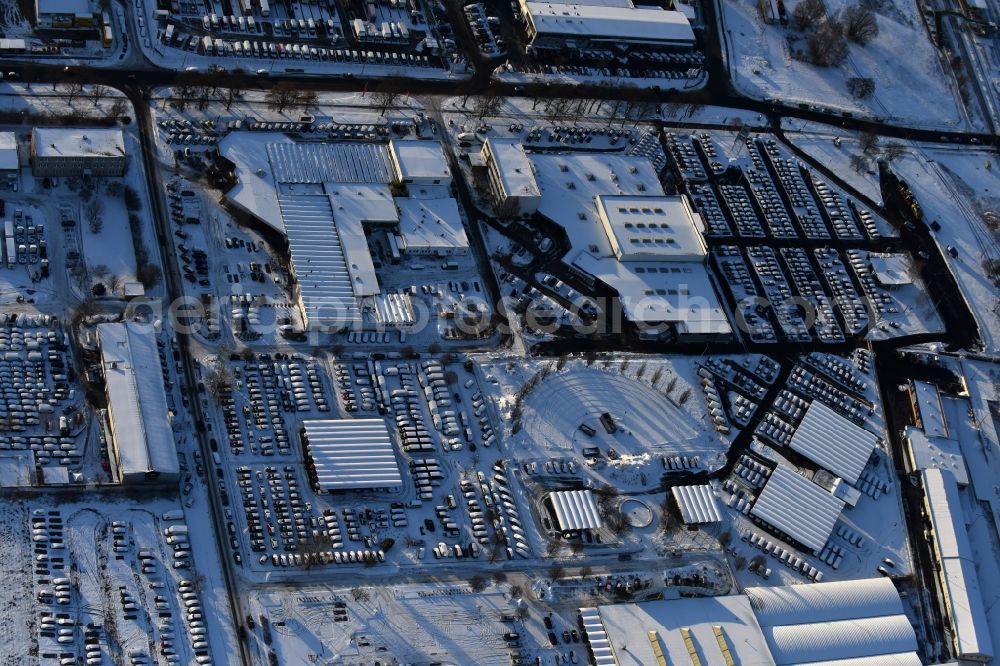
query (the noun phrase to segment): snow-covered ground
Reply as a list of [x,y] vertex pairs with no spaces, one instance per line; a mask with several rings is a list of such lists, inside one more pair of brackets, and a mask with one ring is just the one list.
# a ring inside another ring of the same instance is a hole
[[[1000,227],[997,222],[1000,209],[1000,175],[994,167],[995,154],[966,147],[918,146],[907,149],[903,157],[893,163],[893,170],[910,185],[921,207],[926,222],[939,221],[941,230],[931,232],[955,276],[956,280],[980,326],[980,333],[985,349],[992,353],[1000,352],[1000,288],[987,275],[984,267],[987,261],[1000,261]],[[951,256],[948,247],[955,248],[957,256]]]
[[[805,39],[792,28],[763,22],[756,3],[725,0],[721,4],[722,41],[732,81],[738,90],[751,97],[874,118],[908,126],[957,129],[969,127],[969,123],[951,73],[942,66],[942,57],[931,43],[915,0],[894,0],[875,7],[880,34],[865,47],[850,42],[848,59],[839,67],[821,68],[795,58],[792,54],[805,48]],[[872,78],[876,87],[872,97],[855,100],[848,91],[847,82],[852,77]],[[831,14],[850,4],[841,0],[826,3]],[[789,16],[794,8],[793,3],[788,5]]]

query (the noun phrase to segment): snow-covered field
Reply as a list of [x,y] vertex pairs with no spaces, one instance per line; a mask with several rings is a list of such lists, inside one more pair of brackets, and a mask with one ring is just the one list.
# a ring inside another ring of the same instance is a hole
[[[733,0],[721,2],[721,18],[725,53],[733,84],[742,92],[752,97],[876,118],[907,126],[958,129],[969,125],[951,74],[942,67],[941,57],[931,43],[915,0],[892,0],[875,6],[880,33],[872,42],[864,47],[850,42],[848,59],[839,67],[819,68],[792,56],[793,52],[805,49],[805,39],[792,28],[766,24],[760,16],[756,3]],[[866,99],[854,99],[848,91],[847,82],[852,77],[872,78],[876,86],[874,94]],[[850,3],[840,0],[827,2],[828,13],[835,13]],[[795,5],[789,4],[789,15]]]

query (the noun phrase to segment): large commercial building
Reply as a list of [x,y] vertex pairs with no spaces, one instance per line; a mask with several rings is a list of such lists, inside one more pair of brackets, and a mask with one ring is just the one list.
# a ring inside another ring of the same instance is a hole
[[682,341],[728,340],[732,335],[732,328],[705,265],[706,246],[702,236],[703,221],[683,195],[666,196],[651,163],[645,157],[588,153],[557,154],[533,153],[529,155],[541,192],[537,212],[562,227],[572,246],[563,259],[577,271],[616,290],[625,317],[645,338],[665,338],[674,335]]
[[35,0],[36,23],[38,28],[63,30],[76,29],[91,29],[96,25],[95,12],[89,0]]
[[528,41],[534,48],[593,48],[642,45],[664,48],[686,49],[694,45],[695,37],[687,17],[679,11],[669,11],[654,7],[637,7],[627,0],[612,0],[608,2],[589,0],[561,3],[520,0],[521,11],[525,19]]
[[173,434],[169,419],[161,365],[155,335],[149,326],[130,322],[101,324],[97,327],[107,399],[107,417],[117,477],[121,483],[130,484],[154,481],[166,483],[176,482],[179,477],[179,466]]
[[764,488],[756,500],[750,512],[751,516],[769,526],[781,535],[801,545],[808,552],[819,553],[826,544],[837,520],[845,506],[845,502],[810,480],[784,467],[777,467],[770,476]]
[[457,201],[453,197],[431,198],[419,198],[407,197],[394,200],[399,211],[398,226],[398,250],[409,254],[441,256],[454,255],[469,254],[469,243],[461,217]]
[[939,583],[948,620],[954,656],[963,661],[990,662],[994,655],[990,630],[976,567],[976,557],[970,542],[957,482],[949,471],[932,468],[921,471],[924,494],[924,511],[930,522]]
[[[220,155],[231,164],[236,183],[226,192],[227,202],[265,224],[273,232],[287,239],[293,272],[295,295],[306,327],[316,330],[339,330],[384,324],[404,328],[414,322],[412,300],[405,294],[381,292],[368,235],[374,231],[385,232],[391,252],[397,260],[402,253],[439,256],[468,254],[469,246],[456,200],[448,194],[451,176],[440,145],[432,141],[396,140],[391,145],[363,143],[298,143],[280,134],[231,132],[219,144]],[[394,198],[391,183],[406,182],[411,196]]]
[[809,406],[801,422],[795,431],[789,444],[790,448],[800,453],[830,472],[837,475],[850,484],[855,484],[865,468],[875,449],[878,439],[876,435],[850,421],[834,411],[818,400],[814,400]]
[[402,487],[402,478],[400,474],[395,450],[384,419],[370,419],[310,420],[304,421],[301,435],[308,455],[308,467],[316,486],[322,491],[378,490],[399,491]]
[[453,178],[440,144],[436,141],[409,139],[391,141],[389,145],[394,167],[395,181],[409,185],[440,186],[449,187]]
[[34,175],[39,177],[52,176],[121,176],[125,173],[127,162],[123,132],[119,129],[109,128],[34,128],[31,141],[31,164]]
[[501,217],[513,217],[528,218],[537,211],[541,194],[531,161],[525,152],[522,144],[515,139],[489,137],[484,143],[481,152],[481,156],[486,166],[496,214]]
[[741,595],[667,600],[580,609],[584,633],[598,666],[649,666],[657,664],[681,664],[779,666],[803,665],[822,666],[920,666],[916,634],[905,613],[901,599],[891,580],[885,578],[747,589]]

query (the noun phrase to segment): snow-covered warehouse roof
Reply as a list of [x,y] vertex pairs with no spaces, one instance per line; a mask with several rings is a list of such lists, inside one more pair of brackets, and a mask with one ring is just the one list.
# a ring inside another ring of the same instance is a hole
[[167,411],[163,377],[155,335],[150,326],[129,322],[99,324],[98,333],[115,447],[122,475],[148,475],[175,476],[179,474],[179,467],[173,435]]
[[19,168],[19,162],[16,137],[14,132],[0,132],[0,170],[15,170]]
[[993,655],[993,648],[981,592],[956,481],[950,472],[930,467],[922,471],[926,510],[930,518],[935,549],[940,567],[940,576],[950,617],[956,657],[988,661]]
[[594,663],[598,666],[619,666],[598,609],[593,607],[587,607],[579,610],[584,632],[584,638],[590,644],[594,657]]
[[915,632],[905,614],[900,597],[892,581],[887,578],[873,578],[859,580],[775,587],[754,587],[745,589],[776,664],[811,664],[816,662],[839,666],[860,666],[880,664],[919,664]]
[[819,401],[813,400],[788,445],[794,450],[804,455],[819,465],[839,476],[849,483],[854,484],[864,469],[877,443],[876,435],[841,416]]
[[904,653],[886,654],[842,659],[822,660],[813,662],[809,662],[807,666],[924,666],[916,652],[905,652]]
[[[655,666],[660,663],[657,653],[670,665],[693,664],[687,638],[694,644],[704,666],[723,666],[727,663],[719,638],[720,634],[736,665],[772,665],[768,647],[748,600],[743,594],[713,597],[672,599],[629,604],[602,605],[597,608],[607,639],[608,656],[599,663],[620,666]],[[593,644],[589,630],[586,638]]]
[[800,623],[805,617],[810,623],[838,620],[854,617],[873,617],[903,614],[902,602],[894,585],[890,579],[882,577],[869,579],[774,587],[752,587],[744,589],[762,626],[769,626]]
[[224,194],[230,202],[279,232],[286,233],[278,200],[280,191],[294,194],[316,193],[316,188],[302,187],[327,183],[378,183],[387,184],[392,180],[393,166],[386,146],[381,144],[357,143],[297,143],[286,135],[275,132],[234,131],[227,134],[219,143],[219,153],[233,163],[237,183]]
[[396,179],[406,182],[421,182],[432,181],[441,184],[447,184],[451,182],[451,173],[440,143],[436,141],[432,141],[416,139],[391,140],[389,147],[395,170]]
[[544,35],[578,36],[596,39],[617,39],[623,42],[674,43],[692,43],[696,40],[688,19],[681,12],[663,10],[657,7],[638,8],[580,4],[537,2],[523,2],[537,33]]
[[549,497],[553,507],[557,523],[562,531],[571,531],[587,529],[598,529],[603,525],[593,493],[589,490],[560,491],[553,492]]
[[885,617],[874,617],[827,622],[761,627],[769,646],[773,659],[778,666],[810,663],[817,660],[834,661],[847,658],[881,656],[916,651],[917,647],[914,629],[904,614]]
[[395,489],[403,486],[395,452],[385,421],[381,419],[342,419],[338,420],[303,420],[304,434],[314,466],[319,488],[328,491],[367,489]]
[[790,470],[779,466],[772,473],[751,510],[751,515],[761,520],[815,552],[820,551],[826,543],[843,508],[845,503],[811,481]]
[[37,157],[120,157],[125,156],[124,134],[120,128],[74,128],[52,127],[37,127],[33,129],[34,135],[34,152]]
[[516,139],[493,137],[488,137],[484,143],[484,148],[492,154],[500,179],[500,183],[507,196],[528,197],[539,197],[541,193],[534,172],[534,168],[521,143]]
[[714,523],[722,520],[716,497],[711,486],[706,484],[693,486],[676,486],[671,489],[673,496],[679,507],[683,522],[687,524]]

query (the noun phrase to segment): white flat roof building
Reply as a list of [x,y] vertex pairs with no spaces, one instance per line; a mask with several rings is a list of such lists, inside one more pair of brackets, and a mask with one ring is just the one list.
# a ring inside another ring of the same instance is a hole
[[122,176],[127,165],[123,131],[116,128],[59,128],[47,127],[33,129],[31,147],[31,159],[34,176],[64,176],[71,175]]
[[691,47],[695,42],[695,36],[689,21],[683,13],[652,7],[623,6],[620,2],[615,6],[602,4],[533,2],[521,0],[521,8],[526,20],[529,40],[536,46],[554,46],[562,43],[569,47],[583,47],[596,43],[644,44],[658,46]]
[[303,434],[310,457],[315,467],[315,480],[322,491],[368,490],[399,490],[402,486],[402,478],[399,471],[397,456],[384,419],[369,419],[303,420]]
[[938,565],[937,570],[950,625],[954,655],[960,659],[987,662],[993,659],[992,639],[975,564],[976,558],[970,543],[957,482],[950,472],[932,468],[921,472],[924,492],[924,510],[930,520],[934,547]]
[[108,402],[108,417],[120,480],[123,484],[155,480],[171,482],[179,478],[179,466],[173,434],[167,410],[163,377],[155,335],[151,327],[130,322],[100,324],[97,329]]
[[587,640],[601,666],[651,666],[657,664],[691,664],[694,657],[707,666],[726,664],[752,666],[920,666],[915,631],[906,616],[899,594],[889,578],[744,589],[744,594],[704,598],[685,598],[579,609]]
[[489,137],[483,144],[481,155],[488,170],[490,185],[493,192],[497,214],[502,216],[525,217],[532,215],[537,211],[541,194],[532,163],[520,142],[515,139]]
[[[618,292],[626,318],[655,338],[666,323],[685,339],[726,339],[732,336],[732,327],[703,262],[704,242],[701,238],[700,217],[685,208],[687,204],[683,198],[666,196],[651,163],[644,157],[591,153],[551,154],[533,153],[528,157],[533,162],[541,193],[538,212],[564,229],[573,246],[563,259]],[[629,228],[623,219],[637,209],[636,217],[667,217],[668,230],[657,227],[655,235],[647,229]],[[650,236],[651,243],[632,243],[628,235],[634,231]],[[618,255],[621,245],[651,248],[642,252],[629,250]],[[653,235],[661,237],[662,243],[652,243]],[[619,207],[627,208],[628,213],[619,213]],[[660,253],[651,250],[659,246]],[[655,212],[658,207],[664,215]]]
[[[726,596],[666,600],[598,606],[595,613],[582,613],[585,617],[585,636],[602,666],[654,666],[665,663],[670,665],[693,664],[687,645],[687,638],[696,646],[703,666],[723,665],[727,663],[717,635],[722,635],[736,665],[773,665],[767,645],[747,598],[742,595]],[[658,659],[658,652],[665,660]]]
[[461,217],[457,201],[451,197],[426,199],[422,198],[397,198],[395,201],[399,211],[399,234],[402,240],[401,250],[413,254],[467,254],[469,250],[469,241]]
[[793,471],[780,466],[773,471],[753,506],[749,515],[762,521],[800,544],[816,554],[823,549],[845,505],[844,501],[835,497],[824,489]]
[[15,171],[19,169],[19,161],[16,136],[14,132],[0,132],[0,171]]
[[394,166],[386,146],[379,144],[355,143],[297,143],[285,134],[244,131],[235,131],[227,134],[219,143],[220,155],[234,164],[236,183],[224,194],[228,201],[280,233],[285,234],[278,198],[280,192],[295,193],[316,191],[307,187],[326,183],[349,184],[388,184],[393,178]]
[[595,198],[599,217],[603,225],[614,254],[621,262],[646,261],[683,261],[702,262],[707,255],[707,248],[697,216],[685,195],[662,196],[600,195]]
[[930,437],[949,437],[949,431],[939,391],[935,385],[928,382],[913,380],[912,385],[912,395],[916,407],[921,429]]
[[965,460],[959,441],[944,437],[930,437],[922,430],[913,426],[905,426],[903,433],[903,439],[907,446],[910,467],[912,471],[920,471],[931,468],[949,471],[960,486],[968,486],[970,479]]
[[813,399],[798,427],[793,434],[789,447],[805,456],[817,464],[842,478],[850,484],[856,483],[872,454],[879,438],[869,431],[855,424],[837,413],[818,400]]
[[93,8],[88,0],[35,0],[36,19],[39,27],[44,28],[64,28],[85,27],[93,24]]
[[440,143],[435,141],[412,139],[391,140],[389,147],[395,170],[395,180],[402,183],[422,185],[450,185],[452,176]]
[[599,529],[603,524],[598,510],[597,503],[591,490],[583,489],[584,490],[560,491],[554,492],[549,495],[549,500],[552,505],[558,527],[562,532],[572,532],[582,530]]

